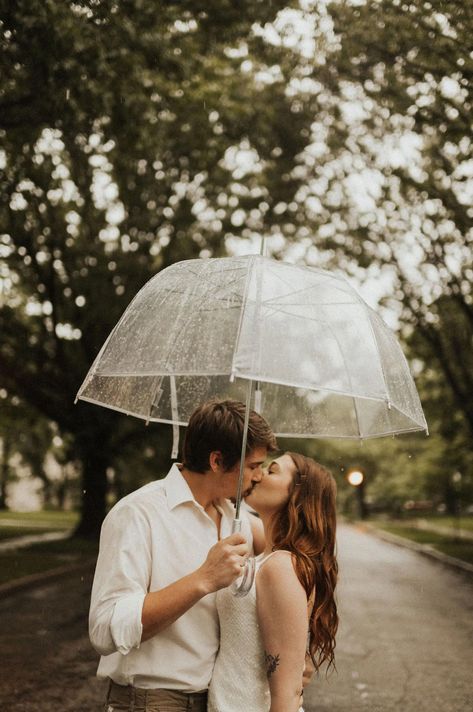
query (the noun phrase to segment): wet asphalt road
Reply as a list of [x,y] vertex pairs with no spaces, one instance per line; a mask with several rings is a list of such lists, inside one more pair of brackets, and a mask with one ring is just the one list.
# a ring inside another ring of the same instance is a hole
[[[473,580],[413,552],[376,539],[351,527],[341,526],[339,537],[340,584],[339,589],[340,630],[337,648],[337,672],[326,679],[324,675],[314,681],[306,693],[305,712],[471,712],[473,708]],[[97,657],[88,642],[86,626],[91,575],[75,574],[67,578],[11,596],[0,602],[0,712],[101,712],[105,684],[95,679]]]
[[352,527],[341,526],[339,530],[339,602],[340,628],[337,640],[337,672],[326,679],[324,675],[312,683],[306,695],[305,712],[473,712],[473,579],[411,551],[377,539]]
[[0,602],[0,712],[98,712],[102,710],[103,683],[95,679],[97,657],[90,645],[87,635],[87,618],[92,575],[92,571],[89,575],[82,573],[71,575],[58,581],[9,596]]

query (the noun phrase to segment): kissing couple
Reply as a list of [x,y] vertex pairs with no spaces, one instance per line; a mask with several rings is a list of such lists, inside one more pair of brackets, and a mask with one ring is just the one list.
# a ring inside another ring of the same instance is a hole
[[[268,424],[256,411],[250,413],[243,485],[242,532],[231,534],[240,464],[245,405],[233,400],[211,400],[194,410],[186,430],[182,464],[173,464],[167,476],[144,486],[120,500],[104,519],[92,592],[89,622],[90,641],[101,656],[97,676],[109,680],[105,712],[296,712],[301,709],[303,684],[324,665],[333,666],[338,617],[334,594],[337,578],[335,550],[336,516],[336,484],[330,472],[312,459],[290,451],[278,456],[276,439]],[[256,555],[256,577],[246,597],[235,597],[229,587],[240,577],[248,555]]]

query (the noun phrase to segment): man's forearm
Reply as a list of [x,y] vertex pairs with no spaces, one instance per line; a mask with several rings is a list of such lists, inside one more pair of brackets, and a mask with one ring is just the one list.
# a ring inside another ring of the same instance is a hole
[[141,640],[146,641],[170,625],[185,613],[202,598],[208,594],[230,585],[240,573],[249,549],[245,539],[241,533],[235,533],[219,541],[210,549],[206,559],[200,568],[161,590],[149,593],[145,597],[142,610],[141,622],[143,627]]
[[185,613],[196,603],[211,591],[199,571],[195,571],[164,588],[158,591],[148,593],[145,597],[143,605],[141,622],[143,627],[142,636],[142,642],[152,637],[173,623]]

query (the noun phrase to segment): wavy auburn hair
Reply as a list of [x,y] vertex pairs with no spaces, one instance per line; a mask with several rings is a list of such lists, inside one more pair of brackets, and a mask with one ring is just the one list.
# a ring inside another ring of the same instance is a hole
[[313,602],[309,620],[309,651],[316,671],[326,662],[329,668],[334,665],[335,636],[338,628],[338,616],[334,592],[337,580],[338,568],[335,552],[336,520],[336,483],[331,473],[312,459],[297,453],[287,452],[296,466],[296,473],[290,489],[289,502],[272,518],[273,550],[285,550],[291,552],[295,570],[299,580],[306,592],[308,600]]

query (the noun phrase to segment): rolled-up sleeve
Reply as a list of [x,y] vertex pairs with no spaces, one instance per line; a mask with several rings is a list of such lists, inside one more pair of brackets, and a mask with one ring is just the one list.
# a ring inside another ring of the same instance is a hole
[[92,591],[89,618],[89,634],[92,645],[99,654],[106,655],[117,652],[125,655],[135,648],[139,648],[141,642],[142,628],[141,618],[144,599],[148,591],[151,567],[150,525],[145,515],[131,504],[123,506],[119,505],[110,512],[103,523],[100,540],[100,548]]

